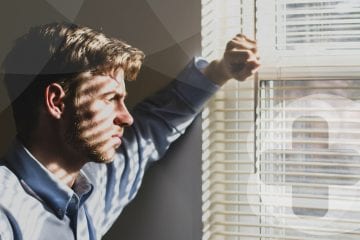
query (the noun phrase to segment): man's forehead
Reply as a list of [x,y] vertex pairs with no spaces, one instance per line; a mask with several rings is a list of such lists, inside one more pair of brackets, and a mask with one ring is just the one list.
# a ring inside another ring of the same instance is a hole
[[113,80],[122,86],[125,86],[124,76],[124,72],[122,68],[120,68],[113,73],[115,74],[111,74],[109,75],[112,79]]
[[100,75],[95,75],[88,78],[88,80],[84,81],[81,87],[80,86],[81,91],[84,91],[90,93],[104,93],[114,91],[122,93],[125,93],[126,91],[124,78],[124,74],[123,70],[120,70],[113,73],[106,74]]

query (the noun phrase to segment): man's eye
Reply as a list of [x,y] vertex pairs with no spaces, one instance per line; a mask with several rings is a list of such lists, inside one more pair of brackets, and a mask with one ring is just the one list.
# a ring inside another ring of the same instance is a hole
[[115,102],[119,100],[119,97],[116,95],[113,96],[107,100],[110,102]]
[[117,95],[111,96],[110,99],[109,97],[107,101],[112,102],[118,102],[123,101],[125,97],[124,97],[121,95],[115,94]]

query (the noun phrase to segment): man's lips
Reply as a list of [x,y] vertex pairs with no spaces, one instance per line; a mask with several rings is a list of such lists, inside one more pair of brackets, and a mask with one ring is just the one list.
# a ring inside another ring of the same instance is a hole
[[113,135],[112,136],[112,137],[121,138],[122,138],[123,135],[121,134],[115,134]]
[[115,134],[111,136],[117,140],[117,144],[119,144],[119,146],[122,142],[122,138],[121,140],[122,136],[122,134]]

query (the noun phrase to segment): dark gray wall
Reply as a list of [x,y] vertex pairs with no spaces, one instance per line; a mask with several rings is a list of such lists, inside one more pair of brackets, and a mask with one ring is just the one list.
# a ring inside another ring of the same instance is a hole
[[[200,0],[154,0],[142,1],[106,0],[102,1],[88,0],[35,0],[31,1],[7,0],[2,0],[0,4],[0,62],[4,57],[14,39],[26,31],[30,26],[53,21],[71,21],[97,29],[102,29],[106,34],[126,40],[127,42],[144,50],[147,55],[145,65],[137,81],[127,84],[129,95],[128,105],[132,106],[143,98],[170,82],[192,57],[200,54]],[[104,239],[141,240],[177,240],[197,240],[201,238],[201,133],[200,118],[191,127],[186,135],[174,144],[163,160],[151,167],[145,177],[144,182],[136,199],[126,209]],[[2,84],[0,86],[0,154],[4,153],[15,133],[11,115]]]

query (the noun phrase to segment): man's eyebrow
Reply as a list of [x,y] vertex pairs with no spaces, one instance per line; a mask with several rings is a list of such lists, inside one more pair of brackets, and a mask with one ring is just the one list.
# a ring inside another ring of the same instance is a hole
[[121,95],[119,96],[127,97],[128,93],[127,91],[121,93],[115,90],[110,90],[110,91],[103,93],[102,96],[104,96],[104,97],[109,95],[116,94]]

